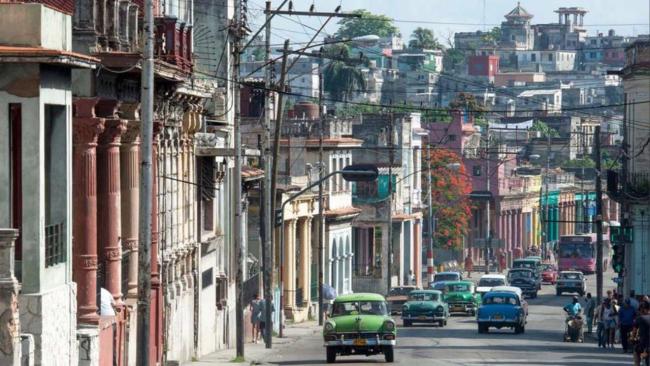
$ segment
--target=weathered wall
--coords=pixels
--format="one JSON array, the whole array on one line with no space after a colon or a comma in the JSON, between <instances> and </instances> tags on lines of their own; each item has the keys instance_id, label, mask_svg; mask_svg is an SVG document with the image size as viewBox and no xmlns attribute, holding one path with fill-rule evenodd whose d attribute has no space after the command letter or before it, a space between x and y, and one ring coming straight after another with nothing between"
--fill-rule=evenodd
<instances>
[{"instance_id":1,"label":"weathered wall","mask_svg":"<svg viewBox=\"0 0 650 366\"><path fill-rule=\"evenodd\" d=\"M4 3L0 5L0 13L2 16L0 19L0 44L22 46L42 47L51 49L70 50L72 42L72 24L71 17L55 10L39 4L6 4Z\"/></svg>"},{"instance_id":2,"label":"weathered wall","mask_svg":"<svg viewBox=\"0 0 650 366\"><path fill-rule=\"evenodd\" d=\"M192 287L188 287L178 281L178 286L167 288L174 292L169 298L168 306L166 310L167 322L167 359L170 361L189 361L194 355L194 292Z\"/></svg>"},{"instance_id":3,"label":"weathered wall","mask_svg":"<svg viewBox=\"0 0 650 366\"><path fill-rule=\"evenodd\" d=\"M53 288L46 292L35 294L23 294L19 297L20 315L20 320L23 333L33 333L35 344L35 365L50 366L64 366L77 365L78 361L76 329L76 286L73 282Z\"/></svg>"}]
</instances>

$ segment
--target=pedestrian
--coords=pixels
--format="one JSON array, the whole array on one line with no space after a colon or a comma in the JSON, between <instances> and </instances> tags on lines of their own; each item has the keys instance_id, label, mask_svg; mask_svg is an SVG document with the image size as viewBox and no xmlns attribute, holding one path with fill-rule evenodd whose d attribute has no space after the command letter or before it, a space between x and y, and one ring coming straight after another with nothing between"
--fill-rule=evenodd
<instances>
[{"instance_id":1,"label":"pedestrian","mask_svg":"<svg viewBox=\"0 0 650 366\"><path fill-rule=\"evenodd\" d=\"M466 270L468 274L468 278L471 278L471 273L473 270L473 261L471 255L469 253L465 259L465 270Z\"/></svg>"},{"instance_id":2,"label":"pedestrian","mask_svg":"<svg viewBox=\"0 0 650 366\"><path fill-rule=\"evenodd\" d=\"M273 302L273 297L271 294L269 300L265 299L260 301L260 321L259 325L261 332L264 337L271 336L266 334L266 323L271 323L272 324L273 314L275 310ZM266 310L268 305L271 309L271 318L268 318ZM271 327L272 330L272 325Z\"/></svg>"},{"instance_id":3,"label":"pedestrian","mask_svg":"<svg viewBox=\"0 0 650 366\"><path fill-rule=\"evenodd\" d=\"M635 290L630 290L629 295L630 305L634 308L635 312L638 312L639 310L639 302L636 298L636 295Z\"/></svg>"},{"instance_id":4,"label":"pedestrian","mask_svg":"<svg viewBox=\"0 0 650 366\"><path fill-rule=\"evenodd\" d=\"M499 268L500 272L503 272L505 270L506 266L506 256L503 250L500 249L499 254Z\"/></svg>"},{"instance_id":5,"label":"pedestrian","mask_svg":"<svg viewBox=\"0 0 650 366\"><path fill-rule=\"evenodd\" d=\"M412 285L416 285L416 278L412 270L409 270L409 275L408 280L409 278L409 284Z\"/></svg>"},{"instance_id":6,"label":"pedestrian","mask_svg":"<svg viewBox=\"0 0 650 366\"><path fill-rule=\"evenodd\" d=\"M618 307L617 302L614 298L611 302L609 316L605 319L607 320L608 340L608 346L613 349L616 342L616 331L618 328Z\"/></svg>"},{"instance_id":7,"label":"pedestrian","mask_svg":"<svg viewBox=\"0 0 650 366\"><path fill-rule=\"evenodd\" d=\"M252 332L253 333L252 340L253 343L257 343L261 336L262 329L260 328L261 312L261 302L260 297L258 293L256 293L251 301L249 308L251 314Z\"/></svg>"},{"instance_id":8,"label":"pedestrian","mask_svg":"<svg viewBox=\"0 0 650 366\"><path fill-rule=\"evenodd\" d=\"M650 358L648 354L650 347L650 304L647 302L641 302L639 310L639 315L635 321L636 341L635 350L635 365L641 365L642 363L647 366L650 366Z\"/></svg>"},{"instance_id":9,"label":"pedestrian","mask_svg":"<svg viewBox=\"0 0 650 366\"><path fill-rule=\"evenodd\" d=\"M587 333L592 335L594 316L596 306L596 302L594 298L592 297L591 293L587 293L584 307L587 324Z\"/></svg>"},{"instance_id":10,"label":"pedestrian","mask_svg":"<svg viewBox=\"0 0 650 366\"><path fill-rule=\"evenodd\" d=\"M618 313L618 318L619 328L621 343L623 349L623 353L627 353L632 351L632 349L629 345L629 336L634 324L635 315L636 313L633 307L632 307L629 299L626 299L623 305Z\"/></svg>"},{"instance_id":11,"label":"pedestrian","mask_svg":"<svg viewBox=\"0 0 650 366\"><path fill-rule=\"evenodd\" d=\"M597 331L598 347L606 348L606 339L605 318L606 314L605 313L607 309L608 305L609 299L605 299L597 306L595 313L595 319L597 326Z\"/></svg>"}]
</instances>

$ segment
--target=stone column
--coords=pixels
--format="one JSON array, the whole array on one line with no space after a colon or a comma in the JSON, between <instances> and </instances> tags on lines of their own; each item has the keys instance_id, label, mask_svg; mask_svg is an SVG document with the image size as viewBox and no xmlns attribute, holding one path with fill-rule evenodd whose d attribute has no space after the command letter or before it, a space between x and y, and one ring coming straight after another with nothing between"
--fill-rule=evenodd
<instances>
[{"instance_id":1,"label":"stone column","mask_svg":"<svg viewBox=\"0 0 650 366\"><path fill-rule=\"evenodd\" d=\"M162 344L163 338L162 325L162 294L158 253L159 243L159 232L158 191L158 186L159 170L158 172L159 136L162 131L163 125L160 121L155 121L153 129L152 171L152 201L151 224L151 293L150 326L150 359L154 362L160 362L162 354Z\"/></svg>"},{"instance_id":2,"label":"stone column","mask_svg":"<svg viewBox=\"0 0 650 366\"><path fill-rule=\"evenodd\" d=\"M140 148L140 122L134 118L127 121L127 129L121 140L120 152L121 204L122 212L121 216L122 232L122 247L124 252L128 252L128 272L127 293L124 295L128 298L137 298L138 294L138 253L139 221L139 186L140 182L139 178ZM137 109L137 104L132 106ZM129 117L137 117L137 115L133 115Z\"/></svg>"},{"instance_id":3,"label":"stone column","mask_svg":"<svg viewBox=\"0 0 650 366\"><path fill-rule=\"evenodd\" d=\"M0 365L15 366L21 365L21 344L19 315L18 304L18 297L20 286L14 274L15 266L15 241L18 237L18 229L0 229Z\"/></svg>"},{"instance_id":4,"label":"stone column","mask_svg":"<svg viewBox=\"0 0 650 366\"><path fill-rule=\"evenodd\" d=\"M99 137L100 146L98 156L98 191L99 195L98 210L98 238L102 261L104 266L104 286L113 296L117 303L121 305L121 242L122 238L121 225L120 170L120 148L121 138L126 129L126 121L114 118L105 120L105 130ZM112 108L113 112L117 106L117 102L106 101L104 108Z\"/></svg>"},{"instance_id":5,"label":"stone column","mask_svg":"<svg viewBox=\"0 0 650 366\"><path fill-rule=\"evenodd\" d=\"M295 290L296 280L295 273L296 261L295 263L296 255L295 247L296 223L296 219L285 221L284 246L285 246L284 251L283 276L284 292L284 309L289 311L295 309Z\"/></svg>"},{"instance_id":6,"label":"stone column","mask_svg":"<svg viewBox=\"0 0 650 366\"><path fill-rule=\"evenodd\" d=\"M98 207L97 196L97 164L96 151L98 135L104 131L104 120L95 116L94 108L97 103L97 99L79 99L74 101L75 115L73 122L73 234L73 279L77 286L77 309L78 322L84 324L97 324L99 320L97 312L97 275L98 263L97 256L98 252L97 239L97 211Z\"/></svg>"},{"instance_id":7,"label":"stone column","mask_svg":"<svg viewBox=\"0 0 650 366\"><path fill-rule=\"evenodd\" d=\"M415 276L415 282L417 287L422 287L422 270L421 266L422 262L421 255L422 251L422 247L421 232L422 232L421 225L422 219L415 220L414 229L414 251L413 255L414 261L413 272ZM353 272L350 268L350 274ZM351 274L350 279L351 280L352 275ZM351 259L352 262L352 256Z\"/></svg>"},{"instance_id":8,"label":"stone column","mask_svg":"<svg viewBox=\"0 0 650 366\"><path fill-rule=\"evenodd\" d=\"M517 215L516 213L517 221L517 230L518 232L517 239L518 237L517 246L523 249L524 226L524 222L523 213L521 210L517 210Z\"/></svg>"},{"instance_id":9,"label":"stone column","mask_svg":"<svg viewBox=\"0 0 650 366\"><path fill-rule=\"evenodd\" d=\"M311 252L310 254L311 246L310 235L312 218L305 218L300 221L299 225L300 245L300 258L298 276L298 287L302 290L303 298L303 304L296 304L301 307L309 303L310 295L310 262Z\"/></svg>"}]
</instances>

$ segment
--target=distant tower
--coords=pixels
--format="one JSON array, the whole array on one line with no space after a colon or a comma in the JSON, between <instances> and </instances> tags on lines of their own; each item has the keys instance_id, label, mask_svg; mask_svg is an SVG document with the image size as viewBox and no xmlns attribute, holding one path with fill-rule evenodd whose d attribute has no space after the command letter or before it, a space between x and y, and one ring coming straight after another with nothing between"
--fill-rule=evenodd
<instances>
[{"instance_id":1,"label":"distant tower","mask_svg":"<svg viewBox=\"0 0 650 366\"><path fill-rule=\"evenodd\" d=\"M587 33L584 24L584 15L588 12L586 9L578 7L562 7L554 11L558 14L558 20L560 25L564 25L564 44L560 46L565 49L576 49L580 43L584 42Z\"/></svg>"},{"instance_id":2,"label":"distant tower","mask_svg":"<svg viewBox=\"0 0 650 366\"><path fill-rule=\"evenodd\" d=\"M531 50L534 46L534 33L531 26L531 20L534 16L524 9L518 1L516 8L505 15L506 21L502 22L501 27L502 33L501 44L518 50Z\"/></svg>"}]
</instances>

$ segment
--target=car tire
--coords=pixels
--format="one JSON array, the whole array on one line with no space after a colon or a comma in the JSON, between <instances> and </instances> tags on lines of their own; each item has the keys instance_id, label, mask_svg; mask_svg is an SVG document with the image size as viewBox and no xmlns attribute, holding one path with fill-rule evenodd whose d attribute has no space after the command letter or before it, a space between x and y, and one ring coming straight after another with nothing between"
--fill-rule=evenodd
<instances>
[{"instance_id":1,"label":"car tire","mask_svg":"<svg viewBox=\"0 0 650 366\"><path fill-rule=\"evenodd\" d=\"M384 349L384 353L385 361L388 363L393 363L394 361L394 348L391 346L389 346Z\"/></svg>"},{"instance_id":2,"label":"car tire","mask_svg":"<svg viewBox=\"0 0 650 366\"><path fill-rule=\"evenodd\" d=\"M484 334L489 332L489 327L485 325L481 324L479 324L478 327L478 333L480 334Z\"/></svg>"},{"instance_id":3,"label":"car tire","mask_svg":"<svg viewBox=\"0 0 650 366\"><path fill-rule=\"evenodd\" d=\"M515 334L519 334L524 333L524 326L520 325L515 325L515 326L514 330Z\"/></svg>"},{"instance_id":4,"label":"car tire","mask_svg":"<svg viewBox=\"0 0 650 366\"><path fill-rule=\"evenodd\" d=\"M337 356L336 348L332 347L327 347L326 350L326 359L327 363L335 363L336 361L336 354Z\"/></svg>"},{"instance_id":5,"label":"car tire","mask_svg":"<svg viewBox=\"0 0 650 366\"><path fill-rule=\"evenodd\" d=\"M556 290L556 296L561 296L562 294L562 292L558 290Z\"/></svg>"},{"instance_id":6,"label":"car tire","mask_svg":"<svg viewBox=\"0 0 650 366\"><path fill-rule=\"evenodd\" d=\"M449 321L445 320L443 322L443 326L447 326L448 322Z\"/></svg>"},{"instance_id":7,"label":"car tire","mask_svg":"<svg viewBox=\"0 0 650 366\"><path fill-rule=\"evenodd\" d=\"M404 327L410 327L412 324L412 322L408 320L404 320L403 323Z\"/></svg>"},{"instance_id":8,"label":"car tire","mask_svg":"<svg viewBox=\"0 0 650 366\"><path fill-rule=\"evenodd\" d=\"M441 320L439 321L438 322L438 326L440 327L444 327L445 323L445 321Z\"/></svg>"}]
</instances>

